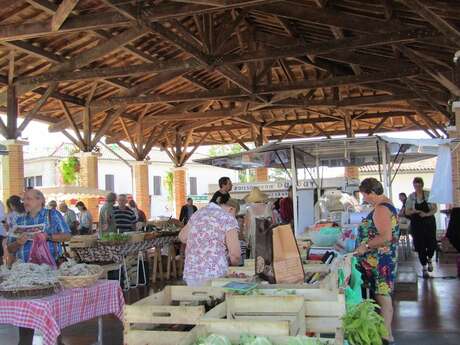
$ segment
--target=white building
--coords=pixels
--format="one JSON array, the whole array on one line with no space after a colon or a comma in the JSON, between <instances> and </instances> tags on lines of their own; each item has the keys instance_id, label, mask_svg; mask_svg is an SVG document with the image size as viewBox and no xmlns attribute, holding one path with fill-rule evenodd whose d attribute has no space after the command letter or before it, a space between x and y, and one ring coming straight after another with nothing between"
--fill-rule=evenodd
<instances>
[{"instance_id":1,"label":"white building","mask_svg":"<svg viewBox=\"0 0 460 345\"><path fill-rule=\"evenodd\" d=\"M25 148L25 162L24 173L26 186L43 187L49 187L58 186L62 184L59 168L60 161L70 155L74 147L70 144L62 144L59 146L35 151ZM131 168L133 159L122 150L115 145L110 145L109 149L102 146L99 161L99 188L117 193L133 194L133 180ZM174 215L173 203L168 200L168 194L164 182L166 175L172 171L173 166L168 156L157 149L153 149L150 154L149 169L149 192L151 199L151 217ZM207 200L208 187L209 183L216 183L220 177L227 176L236 182L238 178L237 171L202 165L193 163L193 159L204 158L204 154L196 153L185 166L187 170L187 189L188 195L194 198L198 204L200 200Z\"/></svg>"}]
</instances>

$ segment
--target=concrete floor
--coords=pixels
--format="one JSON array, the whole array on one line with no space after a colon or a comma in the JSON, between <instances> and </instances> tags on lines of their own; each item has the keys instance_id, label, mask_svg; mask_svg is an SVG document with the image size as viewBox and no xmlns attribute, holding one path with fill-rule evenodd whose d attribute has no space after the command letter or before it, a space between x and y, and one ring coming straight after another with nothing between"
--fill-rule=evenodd
<instances>
[{"instance_id":1,"label":"concrete floor","mask_svg":"<svg viewBox=\"0 0 460 345\"><path fill-rule=\"evenodd\" d=\"M395 312L394 327L395 337L398 345L460 345L460 279L455 278L456 272L456 265L436 265L432 280L419 278L418 287L418 301L394 301ZM63 344L68 345L89 345L95 343L97 332L97 324L95 319L63 330ZM122 345L122 324L113 317L109 316L104 318L104 345ZM16 345L18 341L17 330L10 326L0 325L0 345ZM139 290L134 290L126 297L129 302L135 301L144 296L147 291ZM403 263L402 266L414 265L419 269L414 259L411 263Z\"/></svg>"}]
</instances>

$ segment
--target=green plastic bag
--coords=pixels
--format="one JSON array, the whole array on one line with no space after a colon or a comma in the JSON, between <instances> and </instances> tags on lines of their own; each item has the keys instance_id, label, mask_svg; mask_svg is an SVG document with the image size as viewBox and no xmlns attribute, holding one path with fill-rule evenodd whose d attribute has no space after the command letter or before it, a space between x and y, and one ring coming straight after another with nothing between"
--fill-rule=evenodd
<instances>
[{"instance_id":1,"label":"green plastic bag","mask_svg":"<svg viewBox=\"0 0 460 345\"><path fill-rule=\"evenodd\" d=\"M362 285L363 283L361 273L357 268L358 262L356 257L353 257L351 263L351 274L349 286L345 287L345 293L346 303L347 309L355 305L359 304L363 301L362 294Z\"/></svg>"}]
</instances>

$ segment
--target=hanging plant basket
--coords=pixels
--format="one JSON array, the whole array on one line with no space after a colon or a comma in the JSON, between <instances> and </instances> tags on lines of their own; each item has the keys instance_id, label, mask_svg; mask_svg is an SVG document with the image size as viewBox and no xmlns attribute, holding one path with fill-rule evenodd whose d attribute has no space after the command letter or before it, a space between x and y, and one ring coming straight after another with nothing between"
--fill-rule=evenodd
<instances>
[{"instance_id":1,"label":"hanging plant basket","mask_svg":"<svg viewBox=\"0 0 460 345\"><path fill-rule=\"evenodd\" d=\"M78 175L80 170L80 163L78 158L73 156L71 156L61 161L59 167L63 180L64 184L68 185L72 185L76 183L78 179Z\"/></svg>"}]
</instances>

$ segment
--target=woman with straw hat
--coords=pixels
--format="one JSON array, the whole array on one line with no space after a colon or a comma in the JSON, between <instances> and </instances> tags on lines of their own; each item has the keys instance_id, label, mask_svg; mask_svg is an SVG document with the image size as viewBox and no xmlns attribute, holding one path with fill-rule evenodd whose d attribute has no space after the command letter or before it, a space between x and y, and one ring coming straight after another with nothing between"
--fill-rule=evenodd
<instances>
[{"instance_id":1,"label":"woman with straw hat","mask_svg":"<svg viewBox=\"0 0 460 345\"><path fill-rule=\"evenodd\" d=\"M267 194L263 193L258 187L254 187L250 193L244 198L245 202L248 204L246 213L245 222L245 230L250 248L251 258L255 257L254 256L255 246L256 222L256 218L272 218L272 205L268 203L269 199Z\"/></svg>"}]
</instances>

